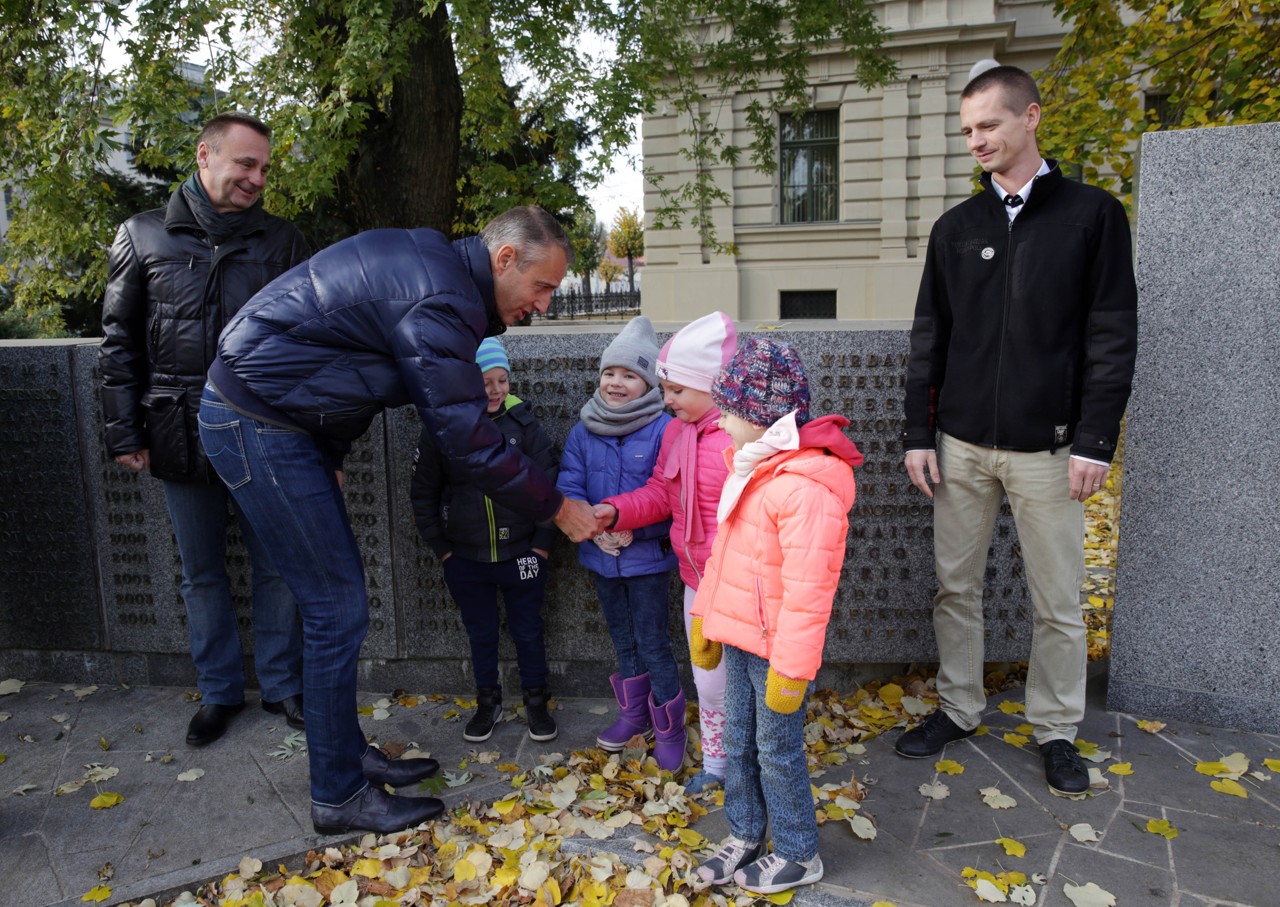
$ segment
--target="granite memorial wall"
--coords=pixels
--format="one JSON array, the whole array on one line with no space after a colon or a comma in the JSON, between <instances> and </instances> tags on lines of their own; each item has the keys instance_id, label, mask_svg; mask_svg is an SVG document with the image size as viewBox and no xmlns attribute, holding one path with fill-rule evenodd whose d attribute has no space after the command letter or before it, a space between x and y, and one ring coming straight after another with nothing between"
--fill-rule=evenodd
<instances>
[{"instance_id":1,"label":"granite memorial wall","mask_svg":"<svg viewBox=\"0 0 1280 907\"><path fill-rule=\"evenodd\" d=\"M1138 194L1138 358L1128 418L1108 700L1110 709L1271 733L1280 731L1280 511L1274 489L1280 469L1280 432L1276 426L1276 394L1280 384L1280 152L1280 123L1152 133L1141 141L1142 178Z\"/></svg>"},{"instance_id":2,"label":"granite memorial wall","mask_svg":"<svg viewBox=\"0 0 1280 907\"><path fill-rule=\"evenodd\" d=\"M102 451L95 344L83 342L0 343L0 454L6 479L0 491L0 672L7 676L104 682L190 684L193 680L179 589L180 567L159 482L118 467ZM740 333L767 327L798 346L811 376L813 414L842 413L852 421L847 431L867 459L858 472L858 499L851 516L845 568L828 634L822 683L841 684L856 674L859 665L936 660L930 612L934 590L931 504L906 478L900 443L907 332L903 326L872 329L740 324ZM466 635L433 555L414 529L408 491L420 423L411 408L380 416L346 461L345 495L366 570L371 622L360 660L364 688L466 691L472 687ZM621 325L584 329L543 326L512 330L504 337L512 362L512 391L530 403L553 438L562 442L596 384L598 355ZM554 551L545 613L547 648L558 692L599 694L612 667L611 647L590 577L577 563L573 545L560 538ZM1030 645L1030 604L1013 524L1006 505L995 527L986 581L988 659L1025 659ZM228 533L228 558L246 653L250 650L251 572L234 523ZM672 573L672 633L686 665L678 578ZM504 637L502 650L505 678L515 688L514 650Z\"/></svg>"}]
</instances>

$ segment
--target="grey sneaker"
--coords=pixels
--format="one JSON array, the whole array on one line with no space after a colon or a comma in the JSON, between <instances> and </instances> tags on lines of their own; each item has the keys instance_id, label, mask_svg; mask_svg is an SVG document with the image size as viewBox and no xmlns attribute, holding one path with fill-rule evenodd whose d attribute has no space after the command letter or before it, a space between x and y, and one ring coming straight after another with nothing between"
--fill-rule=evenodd
<instances>
[{"instance_id":1,"label":"grey sneaker","mask_svg":"<svg viewBox=\"0 0 1280 907\"><path fill-rule=\"evenodd\" d=\"M697 868L696 872L701 880L714 884L727 884L738 870L756 861L765 853L764 842L748 842L731 835L723 843L719 850Z\"/></svg>"},{"instance_id":2,"label":"grey sneaker","mask_svg":"<svg viewBox=\"0 0 1280 907\"><path fill-rule=\"evenodd\" d=\"M772 894L815 883L822 879L824 871L820 856L816 855L809 861L789 861L773 852L737 871L733 876L734 882L751 893Z\"/></svg>"}]
</instances>

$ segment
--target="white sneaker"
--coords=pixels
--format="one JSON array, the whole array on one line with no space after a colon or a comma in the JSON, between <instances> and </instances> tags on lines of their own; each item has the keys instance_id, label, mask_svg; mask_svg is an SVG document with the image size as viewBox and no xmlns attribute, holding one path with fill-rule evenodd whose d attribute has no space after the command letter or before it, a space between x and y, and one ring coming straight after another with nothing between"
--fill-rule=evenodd
<instances>
[{"instance_id":1,"label":"white sneaker","mask_svg":"<svg viewBox=\"0 0 1280 907\"><path fill-rule=\"evenodd\" d=\"M747 866L760 858L765 850L763 842L748 842L731 835L723 843L719 850L697 868L696 872L699 878L706 882L719 885L728 883L741 868Z\"/></svg>"},{"instance_id":2,"label":"white sneaker","mask_svg":"<svg viewBox=\"0 0 1280 907\"><path fill-rule=\"evenodd\" d=\"M823 878L824 870L820 857L816 855L809 861L798 862L785 859L773 852L737 871L733 876L734 882L748 891L763 894L772 894L815 883Z\"/></svg>"}]
</instances>

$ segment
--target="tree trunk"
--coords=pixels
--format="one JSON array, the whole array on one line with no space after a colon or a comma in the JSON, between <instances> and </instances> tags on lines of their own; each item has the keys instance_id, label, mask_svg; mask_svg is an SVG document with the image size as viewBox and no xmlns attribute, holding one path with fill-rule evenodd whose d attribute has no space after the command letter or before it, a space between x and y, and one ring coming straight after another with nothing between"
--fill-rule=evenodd
<instances>
[{"instance_id":1,"label":"tree trunk","mask_svg":"<svg viewBox=\"0 0 1280 907\"><path fill-rule=\"evenodd\" d=\"M630 293L635 294L634 273L634 259L633 255L629 254L627 256L628 271L629 289Z\"/></svg>"},{"instance_id":2,"label":"tree trunk","mask_svg":"<svg viewBox=\"0 0 1280 907\"><path fill-rule=\"evenodd\" d=\"M356 153L341 176L339 191L348 197L356 230L386 227L432 227L450 235L456 210L458 166L463 95L455 58L446 4L440 3L427 25L422 39L410 51L410 70L395 83L387 110L372 113ZM395 0L397 22L420 16L421 0Z\"/></svg>"}]
</instances>

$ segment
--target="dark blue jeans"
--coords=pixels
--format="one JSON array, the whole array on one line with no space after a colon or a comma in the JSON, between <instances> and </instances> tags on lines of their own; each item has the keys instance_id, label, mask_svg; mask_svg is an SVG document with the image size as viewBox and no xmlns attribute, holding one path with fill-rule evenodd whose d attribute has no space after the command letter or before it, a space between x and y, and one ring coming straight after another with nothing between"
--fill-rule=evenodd
<instances>
[{"instance_id":1,"label":"dark blue jeans","mask_svg":"<svg viewBox=\"0 0 1280 907\"><path fill-rule=\"evenodd\" d=\"M204 703L233 706L244 700L245 683L243 653L226 564L226 533L229 516L228 490L222 485L165 481L163 486L182 565L181 592L187 613L188 637ZM294 600L266 550L243 517L238 523L252 567L253 646L256 672L263 699L274 703L302 692L301 660L302 638Z\"/></svg>"},{"instance_id":2,"label":"dark blue jeans","mask_svg":"<svg viewBox=\"0 0 1280 907\"><path fill-rule=\"evenodd\" d=\"M726 720L723 739L727 755L724 806L732 834L744 840L756 842L765 840L766 827L772 830L774 852L791 861L810 861L818 852L818 830L804 744L805 703L792 715L784 715L769 709L765 702L769 662L761 657L725 644L722 654L726 669Z\"/></svg>"},{"instance_id":3,"label":"dark blue jeans","mask_svg":"<svg viewBox=\"0 0 1280 907\"><path fill-rule=\"evenodd\" d=\"M548 574L546 559L530 551L518 557L495 563L482 563L453 555L443 562L443 576L452 596L457 604L469 639L477 688L500 686L498 659L499 628L498 591L502 592L508 628L515 645L522 687L526 689L546 686L548 671L545 651L541 611Z\"/></svg>"},{"instance_id":4,"label":"dark blue jeans","mask_svg":"<svg viewBox=\"0 0 1280 907\"><path fill-rule=\"evenodd\" d=\"M362 561L333 469L310 436L272 426L242 415L223 404L214 391L206 385L199 415L200 435L209 460L228 487L238 508L269 553L295 598L302 619L304 696L312 801L320 805L339 806L362 794L368 785L359 763L367 747L356 710L357 657L368 627L368 609Z\"/></svg>"},{"instance_id":5,"label":"dark blue jeans","mask_svg":"<svg viewBox=\"0 0 1280 907\"><path fill-rule=\"evenodd\" d=\"M621 676L627 678L649 673L653 697L659 704L669 702L681 689L678 670L673 654L668 624L670 576L668 572L629 577L606 577L592 573L614 648Z\"/></svg>"}]
</instances>

